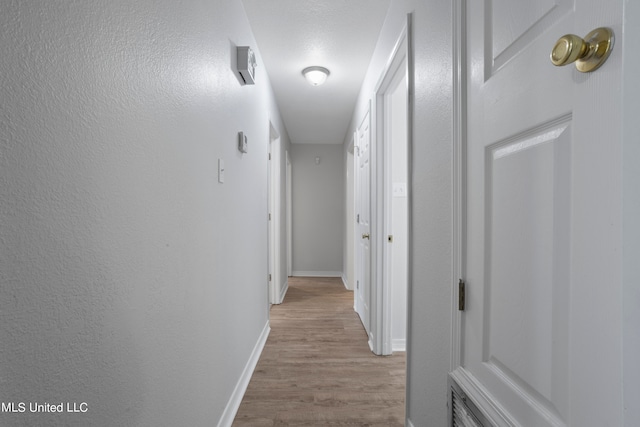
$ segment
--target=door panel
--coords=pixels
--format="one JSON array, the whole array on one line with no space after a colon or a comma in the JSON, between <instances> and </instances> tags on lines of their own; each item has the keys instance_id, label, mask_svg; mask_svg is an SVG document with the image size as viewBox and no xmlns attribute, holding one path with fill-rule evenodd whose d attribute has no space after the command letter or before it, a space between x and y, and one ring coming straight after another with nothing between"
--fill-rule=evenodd
<instances>
[{"instance_id":1,"label":"door panel","mask_svg":"<svg viewBox=\"0 0 640 427\"><path fill-rule=\"evenodd\" d=\"M620 34L621 2L596 2L592 0L525 1L489 0L482 2L467 2L468 102L466 184L466 244L464 251L467 305L461 320L461 366L480 407L490 407L503 418L493 422L527 426L619 425L622 412L621 399L620 276L616 255L621 240L619 229L615 227L621 204L617 178L620 166L617 110L620 98L619 82L620 59L612 59L599 70L589 75L578 73L573 65L558 69L549 62L549 52L559 37L569 32L583 36L597 26L613 26L615 34Z\"/></svg>"},{"instance_id":2,"label":"door panel","mask_svg":"<svg viewBox=\"0 0 640 427\"><path fill-rule=\"evenodd\" d=\"M485 192L486 217L488 217L485 268L486 297L485 338L483 345L483 363L531 396L535 396L538 403L561 415L567 413L567 388L568 356L567 339L568 323L569 245L568 238L570 187L570 153L571 131L569 122L561 122L532 134L521 135L487 147L486 156L487 164Z\"/></svg>"},{"instance_id":3,"label":"door panel","mask_svg":"<svg viewBox=\"0 0 640 427\"><path fill-rule=\"evenodd\" d=\"M492 18L488 28L492 48L486 50L485 64L489 67L488 77L500 68L515 56L522 52L551 26L561 20L572 8L572 2L568 0L545 0L527 1L493 0L485 3L487 8L487 16Z\"/></svg>"}]
</instances>

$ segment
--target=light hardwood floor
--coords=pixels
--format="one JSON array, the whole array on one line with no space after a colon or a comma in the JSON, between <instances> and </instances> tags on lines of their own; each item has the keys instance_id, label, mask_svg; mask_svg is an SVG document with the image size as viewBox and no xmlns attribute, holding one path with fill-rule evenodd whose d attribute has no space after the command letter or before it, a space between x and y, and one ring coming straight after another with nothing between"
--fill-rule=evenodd
<instances>
[{"instance_id":1,"label":"light hardwood floor","mask_svg":"<svg viewBox=\"0 0 640 427\"><path fill-rule=\"evenodd\" d=\"M270 315L272 329L232 427L291 426L352 426L391 427L404 425L405 352L386 357L376 356L369 350L366 334L353 307L353 293L346 290L339 278L296 278L289 278L289 289L283 304L272 307Z\"/></svg>"}]
</instances>

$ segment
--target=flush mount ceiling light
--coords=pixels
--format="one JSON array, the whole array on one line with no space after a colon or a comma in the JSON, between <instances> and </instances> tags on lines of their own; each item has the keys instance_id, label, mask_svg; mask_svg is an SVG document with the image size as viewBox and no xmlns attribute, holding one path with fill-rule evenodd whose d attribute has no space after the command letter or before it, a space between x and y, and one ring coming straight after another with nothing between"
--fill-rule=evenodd
<instances>
[{"instance_id":1,"label":"flush mount ceiling light","mask_svg":"<svg viewBox=\"0 0 640 427\"><path fill-rule=\"evenodd\" d=\"M323 84L326 80L329 74L330 74L329 70L323 67L317 66L313 66L302 69L302 73L311 85L316 86Z\"/></svg>"}]
</instances>

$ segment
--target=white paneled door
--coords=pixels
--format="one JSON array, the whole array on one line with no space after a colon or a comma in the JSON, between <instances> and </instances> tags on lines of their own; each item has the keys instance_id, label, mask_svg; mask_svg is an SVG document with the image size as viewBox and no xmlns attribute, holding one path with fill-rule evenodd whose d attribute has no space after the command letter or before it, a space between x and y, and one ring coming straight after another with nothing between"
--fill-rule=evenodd
<instances>
[{"instance_id":1,"label":"white paneled door","mask_svg":"<svg viewBox=\"0 0 640 427\"><path fill-rule=\"evenodd\" d=\"M357 187L356 196L356 246L357 250L355 300L356 310L362 321L371 342L370 314L371 292L371 208L370 197L371 175L370 150L371 146L370 135L370 113L367 112L357 131L356 166L356 183Z\"/></svg>"},{"instance_id":2,"label":"white paneled door","mask_svg":"<svg viewBox=\"0 0 640 427\"><path fill-rule=\"evenodd\" d=\"M466 241L462 250L462 275L466 282L466 308L460 318L460 366L452 374L497 425L544 426L622 426L622 286L620 261L622 200L621 187L621 54L615 47L608 61L593 73L580 73L573 64L561 68L551 64L549 55L558 38L570 32L582 37L597 27L612 27L618 45L622 43L622 1L576 0L488 0L466 2L466 12L467 134L465 188Z\"/></svg>"}]
</instances>

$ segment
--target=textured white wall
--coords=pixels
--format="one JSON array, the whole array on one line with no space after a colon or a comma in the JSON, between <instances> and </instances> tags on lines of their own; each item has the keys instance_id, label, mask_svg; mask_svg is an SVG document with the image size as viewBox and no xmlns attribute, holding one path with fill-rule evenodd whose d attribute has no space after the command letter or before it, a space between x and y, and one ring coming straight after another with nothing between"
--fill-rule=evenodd
<instances>
[{"instance_id":1,"label":"textured white wall","mask_svg":"<svg viewBox=\"0 0 640 427\"><path fill-rule=\"evenodd\" d=\"M394 0L391 5L357 103L345 143L363 116L369 101L406 21L406 13L413 13L413 33L414 47L412 53L415 63L415 81L412 165L413 174L409 182L412 199L411 215L412 241L410 251L410 295L409 299L410 323L407 358L408 362L408 407L407 418L414 426L441 426L447 423L447 374L450 368L450 314L453 282L452 271L452 34L451 3L432 0Z\"/></svg>"},{"instance_id":2,"label":"textured white wall","mask_svg":"<svg viewBox=\"0 0 640 427\"><path fill-rule=\"evenodd\" d=\"M83 414L0 414L1 425L94 426L215 426L267 321L267 209L266 162L269 117L274 120L288 146L264 68L259 66L256 86L242 86L235 73L235 45L256 45L239 0L188 1L160 0L131 2L115 0L43 1L3 1L0 5L0 101L0 386L2 402L87 402L89 411ZM236 134L242 129L249 137L249 153L242 155L236 150ZM217 158L226 160L226 184L217 184Z\"/></svg>"},{"instance_id":3,"label":"textured white wall","mask_svg":"<svg viewBox=\"0 0 640 427\"><path fill-rule=\"evenodd\" d=\"M345 210L343 146L333 144L292 144L293 190L293 265L294 275L306 272L311 272L342 275L343 270L343 230ZM320 164L315 164L315 157L320 157Z\"/></svg>"}]
</instances>

